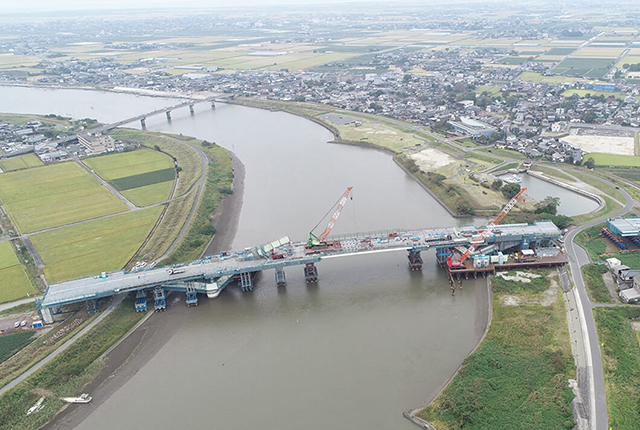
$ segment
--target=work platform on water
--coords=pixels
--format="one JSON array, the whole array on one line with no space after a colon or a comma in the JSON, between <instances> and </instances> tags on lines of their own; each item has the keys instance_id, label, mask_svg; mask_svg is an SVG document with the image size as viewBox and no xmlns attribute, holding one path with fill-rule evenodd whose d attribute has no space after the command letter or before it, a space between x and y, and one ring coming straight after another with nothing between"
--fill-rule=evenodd
<instances>
[{"instance_id":1,"label":"work platform on water","mask_svg":"<svg viewBox=\"0 0 640 430\"><path fill-rule=\"evenodd\" d=\"M463 247L469 247L478 237L479 232L484 232L483 246L472 253L468 264L490 254L512 249L523 250L533 249L541 255L540 259L555 255L561 250L553 243L562 236L562 232L551 221L543 221L532 224L497 225L488 236L485 229L472 226L411 230L390 230L333 236L318 246L312 246L304 242L293 243L287 236L270 243L236 252L227 252L192 262L168 267L157 267L129 272L118 271L49 285L42 299L36 301L44 321L51 322L56 307L84 301L94 305L100 299L120 293L144 290L154 291L156 310L164 309L164 291L179 291L187 293L190 304L197 305L197 294L204 294L213 299L232 281L236 280L244 292L253 289L253 279L256 273L274 269L276 285L282 286L286 284L284 269L290 266L304 266L305 279L307 283L317 282L318 272L315 264L324 259L396 250L408 252L409 266L412 270L421 270L423 262L420 252L435 248L437 261L446 267L446 257ZM139 294L138 309L146 309L146 295ZM446 269L453 273L462 269ZM478 267L472 267L476 272L481 273Z\"/></svg>"}]
</instances>

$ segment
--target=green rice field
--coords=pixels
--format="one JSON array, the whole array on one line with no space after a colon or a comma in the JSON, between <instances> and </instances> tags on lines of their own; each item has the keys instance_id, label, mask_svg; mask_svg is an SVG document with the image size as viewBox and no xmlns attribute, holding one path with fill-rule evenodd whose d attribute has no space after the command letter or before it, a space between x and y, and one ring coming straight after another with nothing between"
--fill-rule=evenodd
<instances>
[{"instance_id":1,"label":"green rice field","mask_svg":"<svg viewBox=\"0 0 640 430\"><path fill-rule=\"evenodd\" d=\"M129 209L123 202L110 192L80 166L74 162L67 162L34 169L27 169L0 175L0 200L22 233L30 233L125 211Z\"/></svg>"},{"instance_id":2,"label":"green rice field","mask_svg":"<svg viewBox=\"0 0 640 430\"><path fill-rule=\"evenodd\" d=\"M9 241L0 242L0 303L10 302L27 296L36 294L37 292L29 279L25 270L18 259Z\"/></svg>"},{"instance_id":3,"label":"green rice field","mask_svg":"<svg viewBox=\"0 0 640 430\"><path fill-rule=\"evenodd\" d=\"M150 149L142 149L134 151L86 159L85 164L106 180L136 205L142 207L161 202L169 198L175 177L175 170L173 160L164 153Z\"/></svg>"},{"instance_id":4,"label":"green rice field","mask_svg":"<svg viewBox=\"0 0 640 430\"><path fill-rule=\"evenodd\" d=\"M589 78L600 78L607 73L612 63L613 59L593 58L567 58L559 64L552 71L559 74L580 75Z\"/></svg>"},{"instance_id":5,"label":"green rice field","mask_svg":"<svg viewBox=\"0 0 640 430\"><path fill-rule=\"evenodd\" d=\"M101 273L103 271L121 270L142 244L155 224L163 209L162 207L155 207L60 229L34 235L31 239L45 262L45 274L50 283Z\"/></svg>"},{"instance_id":6,"label":"green rice field","mask_svg":"<svg viewBox=\"0 0 640 430\"><path fill-rule=\"evenodd\" d=\"M0 169L4 172L8 172L22 169L30 167L42 166L43 164L41 160L34 154L29 154L24 156L8 158L4 160L0 160Z\"/></svg>"}]
</instances>

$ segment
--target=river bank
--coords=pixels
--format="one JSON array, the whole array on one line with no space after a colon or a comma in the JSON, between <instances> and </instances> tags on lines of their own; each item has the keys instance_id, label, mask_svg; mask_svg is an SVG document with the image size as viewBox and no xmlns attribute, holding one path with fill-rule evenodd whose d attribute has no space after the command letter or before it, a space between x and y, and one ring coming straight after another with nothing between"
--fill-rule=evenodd
<instances>
[{"instance_id":1,"label":"river bank","mask_svg":"<svg viewBox=\"0 0 640 430\"><path fill-rule=\"evenodd\" d=\"M104 366L94 379L84 387L83 391L90 393L93 398L90 408L79 405L70 405L61 410L50 422L43 426L41 430L58 430L74 428L84 421L93 411L97 407L107 401L109 397L120 389L158 353L186 322L190 315L190 308L185 306L181 295L174 293L167 298L167 306L172 311L158 314L149 309L150 315L114 347L102 357ZM245 173L244 164L230 152L234 166L234 193L225 197L213 222L217 232L204 254L208 254L230 249L237 229L237 222L242 206ZM224 225L230 225L230 229L224 229Z\"/></svg>"}]
</instances>

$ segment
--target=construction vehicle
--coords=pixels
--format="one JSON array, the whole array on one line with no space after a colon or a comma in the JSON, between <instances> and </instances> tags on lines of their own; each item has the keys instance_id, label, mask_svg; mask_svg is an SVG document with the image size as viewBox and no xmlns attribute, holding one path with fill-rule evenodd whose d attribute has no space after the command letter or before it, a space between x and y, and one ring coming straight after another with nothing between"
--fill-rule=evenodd
<instances>
[{"instance_id":1,"label":"construction vehicle","mask_svg":"<svg viewBox=\"0 0 640 430\"><path fill-rule=\"evenodd\" d=\"M479 245L485 242L485 239L491 235L494 229L517 203L519 199L528 188L523 188L511 199L499 213L487 226L485 230L480 230L477 235L473 236L470 241L470 246L462 254L459 258L455 258L457 252L461 251L460 247L456 248L453 254L447 258L447 264L449 268L463 268L465 260L476 250Z\"/></svg>"},{"instance_id":2,"label":"construction vehicle","mask_svg":"<svg viewBox=\"0 0 640 430\"><path fill-rule=\"evenodd\" d=\"M311 231L308 242L308 246L310 247L327 246L326 239L330 233L336 222L341 212L349 197L349 195L353 187L348 187L346 191L342 196L337 203L337 208L336 209L331 219L323 232L318 236L314 235L313 230L315 230L325 217L330 213L331 209L329 211L316 225ZM332 208L336 205L334 204Z\"/></svg>"}]
</instances>

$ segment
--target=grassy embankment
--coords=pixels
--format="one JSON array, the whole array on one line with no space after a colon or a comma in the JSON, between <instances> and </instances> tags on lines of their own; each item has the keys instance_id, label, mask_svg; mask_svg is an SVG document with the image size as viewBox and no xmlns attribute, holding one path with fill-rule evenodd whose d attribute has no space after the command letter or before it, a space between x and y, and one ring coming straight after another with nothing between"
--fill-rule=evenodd
<instances>
[{"instance_id":1,"label":"grassy embankment","mask_svg":"<svg viewBox=\"0 0 640 430\"><path fill-rule=\"evenodd\" d=\"M168 156L158 151L146 149L113 154L85 159L84 163L136 205L140 207L144 207L167 200L171 193L176 175L173 160Z\"/></svg>"},{"instance_id":2,"label":"grassy embankment","mask_svg":"<svg viewBox=\"0 0 640 430\"><path fill-rule=\"evenodd\" d=\"M131 329L145 314L134 312L133 299L126 299L109 315L88 333L79 339L65 351L20 384L0 397L0 429L37 429L53 417L65 403L58 397L79 395L82 387L95 378L104 365L103 361L96 361L105 351ZM38 401L44 395L43 409L31 415L26 415L26 410Z\"/></svg>"},{"instance_id":3,"label":"grassy embankment","mask_svg":"<svg viewBox=\"0 0 640 430\"><path fill-rule=\"evenodd\" d=\"M603 227L606 227L605 222L586 229L576 235L575 242L587 250L588 253L591 260L595 262L600 261L600 255L606 253L606 239L600 236Z\"/></svg>"},{"instance_id":4,"label":"grassy embankment","mask_svg":"<svg viewBox=\"0 0 640 430\"><path fill-rule=\"evenodd\" d=\"M189 144L200 146L211 158L206 170L206 178L202 195L195 214L185 235L172 253L162 264L168 264L193 260L199 258L215 233L215 229L211 224L215 212L220 206L225 196L232 194L233 190L232 186L234 177L233 164L229 153L223 148L215 144L207 143L197 139L190 139Z\"/></svg>"},{"instance_id":5,"label":"grassy embankment","mask_svg":"<svg viewBox=\"0 0 640 430\"><path fill-rule=\"evenodd\" d=\"M608 290L603 280L603 275L607 273L608 269L603 265L589 264L581 267L583 278L591 301L597 303L611 303L612 300Z\"/></svg>"},{"instance_id":6,"label":"grassy embankment","mask_svg":"<svg viewBox=\"0 0 640 430\"><path fill-rule=\"evenodd\" d=\"M612 308L594 308L594 315L598 332L598 338L601 345L609 421L609 426L613 429L625 430L637 429L640 421L640 361L640 349L638 333L634 333L630 320L640 321L640 308L629 306Z\"/></svg>"},{"instance_id":7,"label":"grassy embankment","mask_svg":"<svg viewBox=\"0 0 640 430\"><path fill-rule=\"evenodd\" d=\"M11 172L0 175L0 199L22 233L30 233L116 213L128 211L128 207L119 199L105 188L94 178L75 162L66 162L48 166Z\"/></svg>"},{"instance_id":8,"label":"grassy embankment","mask_svg":"<svg viewBox=\"0 0 640 430\"><path fill-rule=\"evenodd\" d=\"M616 202L624 202L625 200L621 193L613 187L606 184L597 179L574 170L569 172L578 179L600 191L599 195L605 202L604 207L597 211L582 215L574 216L575 225L580 225L594 220L611 216L620 211L623 206Z\"/></svg>"},{"instance_id":9,"label":"grassy embankment","mask_svg":"<svg viewBox=\"0 0 640 430\"><path fill-rule=\"evenodd\" d=\"M508 281L492 276L493 304L493 315L487 336L475 352L465 359L458 373L433 403L417 414L439 429L557 429L573 427L573 418L570 405L574 395L568 385L568 379L575 378L575 368L571 352L565 309L555 272L540 271L544 276L526 284L516 281ZM555 289L551 296L556 298L549 306L535 305L546 296L542 293L553 283ZM505 306L503 301L506 295L522 301L519 306Z\"/></svg>"},{"instance_id":10,"label":"grassy embankment","mask_svg":"<svg viewBox=\"0 0 640 430\"><path fill-rule=\"evenodd\" d=\"M194 217L191 222L186 234L168 259L163 264L193 260L198 258L215 233L215 229L210 224L212 214L219 206L224 197L232 192L233 168L231 158L227 151L217 145L189 137L142 132L135 130L121 129L112 134L119 139L140 143L150 147L157 145L165 152L175 157L181 169L174 198L169 204L162 220L153 235L138 254L139 258L150 261L163 255L174 241L183 225L195 201L197 188L193 186L201 174L201 162L197 153L190 145L198 147L207 153L211 160L206 169L206 178L203 192Z\"/></svg>"},{"instance_id":11,"label":"grassy embankment","mask_svg":"<svg viewBox=\"0 0 640 430\"><path fill-rule=\"evenodd\" d=\"M38 250L45 264L44 271L50 283L56 282L78 277L97 274L101 272L121 269L134 254L151 231L162 211L160 207L146 209L37 234L31 237L33 243Z\"/></svg>"},{"instance_id":12,"label":"grassy embankment","mask_svg":"<svg viewBox=\"0 0 640 430\"><path fill-rule=\"evenodd\" d=\"M37 292L28 275L13 249L11 241L0 242L0 303L10 302L20 299L29 295L33 296Z\"/></svg>"}]
</instances>

